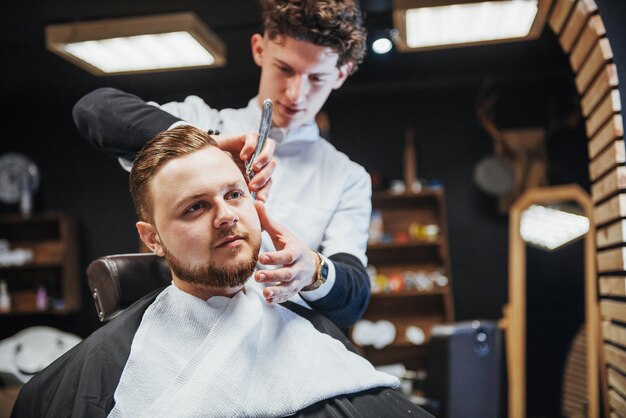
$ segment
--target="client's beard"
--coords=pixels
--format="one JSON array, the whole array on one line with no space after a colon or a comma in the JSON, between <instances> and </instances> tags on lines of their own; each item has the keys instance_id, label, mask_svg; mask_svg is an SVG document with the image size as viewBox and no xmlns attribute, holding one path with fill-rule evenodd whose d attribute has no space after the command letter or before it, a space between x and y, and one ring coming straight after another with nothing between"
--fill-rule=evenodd
<instances>
[{"instance_id":1,"label":"client's beard","mask_svg":"<svg viewBox=\"0 0 626 418\"><path fill-rule=\"evenodd\" d=\"M186 282L212 287L235 287L243 285L252 274L256 266L260 244L260 238L257 242L250 242L252 253L251 257L236 264L225 267L216 267L214 261L199 265L193 266L179 259L169 252L166 246L162 244L162 247L169 266L177 277Z\"/></svg>"}]
</instances>

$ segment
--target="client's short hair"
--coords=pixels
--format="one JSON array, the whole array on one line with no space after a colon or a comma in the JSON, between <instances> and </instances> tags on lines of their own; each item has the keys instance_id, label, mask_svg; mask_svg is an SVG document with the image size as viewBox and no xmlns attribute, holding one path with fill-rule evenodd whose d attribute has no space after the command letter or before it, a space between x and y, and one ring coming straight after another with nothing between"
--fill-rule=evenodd
<instances>
[{"instance_id":1,"label":"client's short hair","mask_svg":"<svg viewBox=\"0 0 626 418\"><path fill-rule=\"evenodd\" d=\"M206 147L218 147L217 142L204 131L189 125L183 125L159 133L145 145L134 160L129 179L129 186L136 212L140 220L153 223L153 203L150 186L150 181L164 164L171 160L187 155Z\"/></svg>"}]
</instances>

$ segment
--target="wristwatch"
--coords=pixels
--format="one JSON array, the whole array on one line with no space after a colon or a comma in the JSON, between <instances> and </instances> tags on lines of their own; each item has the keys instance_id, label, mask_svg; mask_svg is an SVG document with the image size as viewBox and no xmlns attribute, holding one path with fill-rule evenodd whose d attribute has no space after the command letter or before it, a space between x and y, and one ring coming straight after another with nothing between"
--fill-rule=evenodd
<instances>
[{"instance_id":1,"label":"wristwatch","mask_svg":"<svg viewBox=\"0 0 626 418\"><path fill-rule=\"evenodd\" d=\"M327 264L322 256L319 252L316 252L318 257L319 261L316 272L316 281L310 285L304 287L300 291L311 291L316 289L326 282L328 275L329 268Z\"/></svg>"}]
</instances>

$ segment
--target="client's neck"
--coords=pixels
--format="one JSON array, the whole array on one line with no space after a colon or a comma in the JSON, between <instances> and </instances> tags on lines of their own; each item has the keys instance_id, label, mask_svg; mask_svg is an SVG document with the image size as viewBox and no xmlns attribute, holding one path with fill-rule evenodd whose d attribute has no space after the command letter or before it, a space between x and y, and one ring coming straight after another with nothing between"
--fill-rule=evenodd
<instances>
[{"instance_id":1,"label":"client's neck","mask_svg":"<svg viewBox=\"0 0 626 418\"><path fill-rule=\"evenodd\" d=\"M220 296L231 297L243 289L245 285L241 285L233 287L213 287L195 283L191 283L180 279L174 276L173 281L174 285L181 290L203 300L207 300L214 296Z\"/></svg>"}]
</instances>

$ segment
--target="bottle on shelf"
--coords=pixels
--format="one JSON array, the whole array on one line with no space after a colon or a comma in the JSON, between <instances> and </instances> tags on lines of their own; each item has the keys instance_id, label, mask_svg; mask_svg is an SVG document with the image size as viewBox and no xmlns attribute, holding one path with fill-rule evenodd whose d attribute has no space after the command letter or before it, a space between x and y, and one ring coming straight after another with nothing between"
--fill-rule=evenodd
<instances>
[{"instance_id":1,"label":"bottle on shelf","mask_svg":"<svg viewBox=\"0 0 626 418\"><path fill-rule=\"evenodd\" d=\"M63 213L33 213L29 216L12 214L0 216L0 230L4 239L0 241L0 280L6 281L10 290L11 314L16 313L20 315L65 315L79 311L81 302L80 287L80 277L78 269L78 250L75 218ZM6 311L6 298L3 310Z\"/></svg>"},{"instance_id":2,"label":"bottle on shelf","mask_svg":"<svg viewBox=\"0 0 626 418\"><path fill-rule=\"evenodd\" d=\"M44 311L48 309L48 297L46 288L42 285L40 285L37 290L36 299L36 310L39 311Z\"/></svg>"},{"instance_id":3,"label":"bottle on shelf","mask_svg":"<svg viewBox=\"0 0 626 418\"><path fill-rule=\"evenodd\" d=\"M0 313L7 313L11 311L11 298L8 290L8 286L6 280L0 280Z\"/></svg>"}]
</instances>

